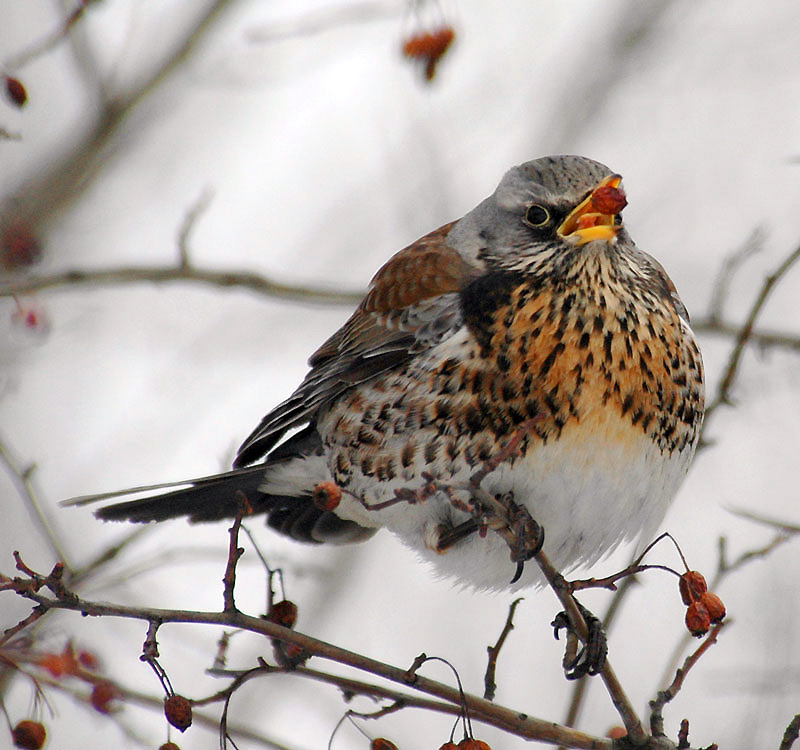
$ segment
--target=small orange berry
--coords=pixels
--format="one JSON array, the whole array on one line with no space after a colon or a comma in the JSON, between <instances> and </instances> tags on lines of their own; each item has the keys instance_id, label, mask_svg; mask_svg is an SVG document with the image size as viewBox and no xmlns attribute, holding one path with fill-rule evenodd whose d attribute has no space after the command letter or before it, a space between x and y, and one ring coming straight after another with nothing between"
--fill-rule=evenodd
<instances>
[{"instance_id":1,"label":"small orange berry","mask_svg":"<svg viewBox=\"0 0 800 750\"><path fill-rule=\"evenodd\" d=\"M726 614L726 610L724 605L720 598L715 594L711 592L704 592L700 599L700 603L707 609L711 623L717 624L723 620Z\"/></svg>"},{"instance_id":2,"label":"small orange berry","mask_svg":"<svg viewBox=\"0 0 800 750\"><path fill-rule=\"evenodd\" d=\"M371 741L371 750L398 750L397 745L389 740L384 738L377 738Z\"/></svg>"},{"instance_id":3,"label":"small orange berry","mask_svg":"<svg viewBox=\"0 0 800 750\"><path fill-rule=\"evenodd\" d=\"M168 741L160 746L158 750L180 750L180 748L175 742Z\"/></svg>"},{"instance_id":4,"label":"small orange berry","mask_svg":"<svg viewBox=\"0 0 800 750\"><path fill-rule=\"evenodd\" d=\"M483 741L472 738L464 738L458 745L459 750L491 750L490 746Z\"/></svg>"},{"instance_id":5,"label":"small orange berry","mask_svg":"<svg viewBox=\"0 0 800 750\"><path fill-rule=\"evenodd\" d=\"M101 713L106 714L110 713L113 707L112 706L113 701L119 698L120 694L116 687L110 682L105 681L94 684L90 699L91 704L95 710Z\"/></svg>"},{"instance_id":6,"label":"small orange berry","mask_svg":"<svg viewBox=\"0 0 800 750\"><path fill-rule=\"evenodd\" d=\"M39 750L43 747L46 737L46 732L45 728L41 723L30 720L22 720L12 730L12 739L15 747L25 750Z\"/></svg>"},{"instance_id":7,"label":"small orange berry","mask_svg":"<svg viewBox=\"0 0 800 750\"><path fill-rule=\"evenodd\" d=\"M606 215L617 215L627 204L627 199L623 190L610 185L607 185L596 188L592 194L592 206L599 212Z\"/></svg>"},{"instance_id":8,"label":"small orange berry","mask_svg":"<svg viewBox=\"0 0 800 750\"><path fill-rule=\"evenodd\" d=\"M711 623L711 619L707 609L701 602L695 601L690 604L687 610L685 621L687 628L693 636L699 637L705 634L708 630Z\"/></svg>"},{"instance_id":9,"label":"small orange berry","mask_svg":"<svg viewBox=\"0 0 800 750\"><path fill-rule=\"evenodd\" d=\"M13 104L21 108L26 104L28 98L26 88L19 79L9 76L5 76L6 88L6 93Z\"/></svg>"},{"instance_id":10,"label":"small orange berry","mask_svg":"<svg viewBox=\"0 0 800 750\"><path fill-rule=\"evenodd\" d=\"M98 657L91 651L82 650L78 654L78 660L79 664L89 670L96 671L100 668L100 663Z\"/></svg>"},{"instance_id":11,"label":"small orange berry","mask_svg":"<svg viewBox=\"0 0 800 750\"><path fill-rule=\"evenodd\" d=\"M679 588L683 602L688 606L693 602L699 600L703 593L707 592L707 585L704 576L697 571L687 571L679 577Z\"/></svg>"},{"instance_id":12,"label":"small orange berry","mask_svg":"<svg viewBox=\"0 0 800 750\"><path fill-rule=\"evenodd\" d=\"M164 709L165 715L169 723L174 727L183 732L192 724L192 709L190 701L181 695L173 694L164 700Z\"/></svg>"},{"instance_id":13,"label":"small orange berry","mask_svg":"<svg viewBox=\"0 0 800 750\"><path fill-rule=\"evenodd\" d=\"M316 485L312 493L312 500L314 504L319 510L328 511L332 511L339 505L342 495L342 489L332 481L323 481Z\"/></svg>"},{"instance_id":14,"label":"small orange berry","mask_svg":"<svg viewBox=\"0 0 800 750\"><path fill-rule=\"evenodd\" d=\"M289 600L283 600L273 604L265 618L269 621L281 625L287 628L291 628L296 624L298 613L298 609L296 604Z\"/></svg>"}]
</instances>

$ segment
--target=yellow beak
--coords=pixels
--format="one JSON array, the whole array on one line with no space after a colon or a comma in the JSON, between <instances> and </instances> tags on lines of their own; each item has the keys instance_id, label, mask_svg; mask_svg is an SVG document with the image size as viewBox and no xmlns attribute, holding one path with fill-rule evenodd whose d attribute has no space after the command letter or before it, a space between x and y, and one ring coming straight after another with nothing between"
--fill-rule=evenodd
<instances>
[{"instance_id":1,"label":"yellow beak","mask_svg":"<svg viewBox=\"0 0 800 750\"><path fill-rule=\"evenodd\" d=\"M615 222L616 217L628 203L623 191L619 186L623 177L615 174L604 178L587 198L572 211L558 228L558 235L576 245L580 245L597 240L611 241L615 238L619 227Z\"/></svg>"}]
</instances>

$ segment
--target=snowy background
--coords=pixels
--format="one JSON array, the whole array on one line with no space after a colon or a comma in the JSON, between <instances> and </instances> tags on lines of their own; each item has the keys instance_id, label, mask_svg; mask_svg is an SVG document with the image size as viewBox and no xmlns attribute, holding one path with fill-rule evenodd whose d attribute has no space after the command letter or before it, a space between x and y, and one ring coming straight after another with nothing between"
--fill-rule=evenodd
<instances>
[{"instance_id":1,"label":"snowy background","mask_svg":"<svg viewBox=\"0 0 800 750\"><path fill-rule=\"evenodd\" d=\"M412 13L403 3L230 2L185 61L138 102L92 164L91 178L56 210L39 205L44 256L33 272L175 263L178 227L204 190L212 197L190 236L192 261L201 267L249 269L288 283L358 291L391 253L475 206L511 165L550 153L584 153L623 174L630 203L624 218L636 242L664 263L694 318L705 319L719 265L760 226L765 240L731 285L725 317L740 322L768 275L800 240L800 4L795 2L588 0L444 3ZM228 464L237 446L266 411L289 394L305 374L307 357L350 313L348 306L304 305L195 284L143 284L44 291L31 300L49 320L48 331L33 332L13 321L14 300L0 298L0 437L22 464L36 463L35 483L72 564L79 566L129 529L96 523L89 511L57 508L63 497L211 473ZM295 546L250 523L271 563L284 566L289 597L300 604L298 630L402 667L422 651L451 660L469 692L482 693L486 647L499 635L512 596L477 594L438 580L386 533L362 547L333 550ZM730 515L731 505L800 523L796 475L800 437L800 354L750 348L733 391L736 405L716 412L703 450L665 522L695 567L710 575L716 567L718 535L727 535L731 556L769 542L772 531ZM672 738L682 717L690 718L693 746L776 748L800 701L798 543L790 543L726 581L719 591L733 620L664 713ZM6 220L18 207L8 201L89 130L99 109L98 79L112 92L129 91L161 64L201 8L199 3L108 0L91 5L69 40L17 70L31 98L22 111L0 102L0 126L23 140L0 140L0 195ZM190 527L180 520L152 530L82 594L129 604L218 609L227 538L226 526ZM654 572L631 595L611 637L610 659L641 713L662 683L667 656L681 636L684 611L673 578ZM561 722L570 695L548 624L559 607L552 593L531 591L523 602L498 669L498 703ZM230 717L295 750L323 749L345 707L334 688L282 676L252 681L234 697ZM39 636L58 649L69 636L99 652L110 674L130 687L158 695L156 679L138 658L145 625L107 619L91 622L67 613L48 619ZM165 626L160 632L162 660L177 690L198 698L222 686L201 672L213 659L218 630L196 626ZM6 473L0 473L0 571L10 574L14 548L36 569L50 569L54 555ZM141 746L115 723L54 694L50 747ZM0 65L60 25L55 3L0 0ZM406 748L440 746L450 733L450 718L407 710L364 727ZM445 19L458 35L431 86L399 53L405 36ZM759 322L764 328L800 335L800 269L778 287ZM264 609L263 571L251 549L242 561L237 603L253 614ZM593 684L580 727L600 735L619 721L602 686ZM127 706L120 722L152 748L167 736L159 713ZM700 335L712 396L733 342L728 337ZM228 665L247 667L270 647L255 636L239 635L232 643ZM14 721L30 710L30 687L19 680L4 698ZM0 610L0 629L14 624L29 608L6 594ZM194 728L179 742L194 748L217 748L215 732ZM365 748L367 740L347 725L336 734L334 749ZM497 748L522 748L526 743L482 727L475 734ZM591 571L598 576L621 567L631 550L623 550ZM584 603L602 613L611 595L591 591ZM423 673L446 682L452 678L442 665L430 665ZM674 552L664 545L653 560L678 566Z\"/></svg>"}]
</instances>

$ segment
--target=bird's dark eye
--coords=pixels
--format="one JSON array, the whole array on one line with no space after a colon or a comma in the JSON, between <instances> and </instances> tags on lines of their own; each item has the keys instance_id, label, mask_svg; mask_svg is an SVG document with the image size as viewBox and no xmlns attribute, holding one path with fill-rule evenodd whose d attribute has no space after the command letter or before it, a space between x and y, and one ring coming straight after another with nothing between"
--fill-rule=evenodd
<instances>
[{"instance_id":1,"label":"bird's dark eye","mask_svg":"<svg viewBox=\"0 0 800 750\"><path fill-rule=\"evenodd\" d=\"M541 227L547 224L550 220L550 212L542 206L534 203L533 205L529 206L525 214L525 223L532 227Z\"/></svg>"}]
</instances>

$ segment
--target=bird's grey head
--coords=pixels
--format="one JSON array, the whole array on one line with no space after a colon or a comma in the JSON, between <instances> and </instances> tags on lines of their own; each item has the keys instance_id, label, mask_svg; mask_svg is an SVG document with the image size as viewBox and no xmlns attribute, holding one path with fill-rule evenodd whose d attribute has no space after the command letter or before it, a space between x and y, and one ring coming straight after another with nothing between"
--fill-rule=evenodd
<instances>
[{"instance_id":1,"label":"bird's grey head","mask_svg":"<svg viewBox=\"0 0 800 750\"><path fill-rule=\"evenodd\" d=\"M460 221L451 233L466 260L477 264L504 265L537 254L547 254L592 243L615 243L622 230L619 214L626 202L620 185L621 178L603 164L581 156L561 155L539 158L514 167L506 173L494 193Z\"/></svg>"}]
</instances>

